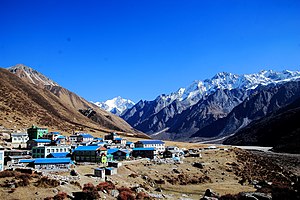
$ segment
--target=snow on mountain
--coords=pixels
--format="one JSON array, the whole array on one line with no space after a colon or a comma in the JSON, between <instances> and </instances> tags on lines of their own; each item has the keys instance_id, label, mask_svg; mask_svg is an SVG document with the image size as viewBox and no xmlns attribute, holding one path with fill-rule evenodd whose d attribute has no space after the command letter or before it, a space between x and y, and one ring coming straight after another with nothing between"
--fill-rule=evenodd
<instances>
[{"instance_id":1,"label":"snow on mountain","mask_svg":"<svg viewBox=\"0 0 300 200\"><path fill-rule=\"evenodd\" d=\"M292 71L286 70L278 72L271 70L263 70L258 73L250 74L240 75L224 72L219 73L210 79L207 79L203 81L196 80L189 86L185 88L181 88L176 92L174 92L168 95L161 95L158 97L171 102L175 100L184 101L190 101L194 98L199 99L212 93L216 91L216 89L226 89L230 90L239 88L240 89L246 89L244 90L254 89L260 85L267 85L272 83L274 84L286 82L298 79L300 78L300 71Z\"/></svg>"},{"instance_id":2,"label":"snow on mountain","mask_svg":"<svg viewBox=\"0 0 300 200\"><path fill-rule=\"evenodd\" d=\"M37 71L29 67L22 64L18 64L14 66L7 69L10 71L10 72L15 74L20 77L24 80L30 83L41 86L49 86L47 85L54 86L58 86L58 84L53 81Z\"/></svg>"},{"instance_id":3,"label":"snow on mountain","mask_svg":"<svg viewBox=\"0 0 300 200\"><path fill-rule=\"evenodd\" d=\"M109 100L108 100L104 102L95 102L94 104L105 110L117 115L119 115L123 113L126 110L134 106L136 104L132 101L127 99L124 99L119 96Z\"/></svg>"}]
</instances>

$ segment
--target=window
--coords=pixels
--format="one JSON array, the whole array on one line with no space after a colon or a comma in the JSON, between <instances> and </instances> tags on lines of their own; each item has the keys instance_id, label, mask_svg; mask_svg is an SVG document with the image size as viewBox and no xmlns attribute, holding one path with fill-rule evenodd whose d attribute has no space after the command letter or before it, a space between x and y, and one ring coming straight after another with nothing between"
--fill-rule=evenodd
<instances>
[{"instance_id":1,"label":"window","mask_svg":"<svg viewBox=\"0 0 300 200\"><path fill-rule=\"evenodd\" d=\"M47 153L50 153L50 149L47 149Z\"/></svg>"},{"instance_id":2,"label":"window","mask_svg":"<svg viewBox=\"0 0 300 200\"><path fill-rule=\"evenodd\" d=\"M54 149L51 149L52 154L54 151Z\"/></svg>"}]
</instances>

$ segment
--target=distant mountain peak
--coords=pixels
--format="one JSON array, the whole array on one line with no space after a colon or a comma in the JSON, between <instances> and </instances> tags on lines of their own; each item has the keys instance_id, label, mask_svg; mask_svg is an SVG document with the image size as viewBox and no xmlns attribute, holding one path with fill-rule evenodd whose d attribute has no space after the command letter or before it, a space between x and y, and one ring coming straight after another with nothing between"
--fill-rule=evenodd
<instances>
[{"instance_id":1,"label":"distant mountain peak","mask_svg":"<svg viewBox=\"0 0 300 200\"><path fill-rule=\"evenodd\" d=\"M48 85L53 86L59 86L58 84L41 73L34 69L23 64L17 64L17 65L7 68L10 72L16 75L27 82L37 85L41 87L48 86Z\"/></svg>"},{"instance_id":2,"label":"distant mountain peak","mask_svg":"<svg viewBox=\"0 0 300 200\"><path fill-rule=\"evenodd\" d=\"M132 101L127 99L125 99L119 96L118 96L114 98L106 101L104 102L95 102L94 104L103 109L112 113L116 115L120 115L126 110L134 106L136 104Z\"/></svg>"}]
</instances>

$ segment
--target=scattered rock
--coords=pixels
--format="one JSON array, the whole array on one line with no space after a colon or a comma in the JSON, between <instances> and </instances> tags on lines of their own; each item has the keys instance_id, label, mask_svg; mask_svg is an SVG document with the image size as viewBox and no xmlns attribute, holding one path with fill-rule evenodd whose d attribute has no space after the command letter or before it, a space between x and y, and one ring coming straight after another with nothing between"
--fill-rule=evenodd
<instances>
[{"instance_id":1,"label":"scattered rock","mask_svg":"<svg viewBox=\"0 0 300 200\"><path fill-rule=\"evenodd\" d=\"M178 173L179 175L180 171L178 169L174 168L173 171L174 173Z\"/></svg>"},{"instance_id":2,"label":"scattered rock","mask_svg":"<svg viewBox=\"0 0 300 200\"><path fill-rule=\"evenodd\" d=\"M212 190L211 189L207 189L205 192L204 197L212 197L219 198L220 196L220 195L216 193Z\"/></svg>"},{"instance_id":3,"label":"scattered rock","mask_svg":"<svg viewBox=\"0 0 300 200\"><path fill-rule=\"evenodd\" d=\"M195 163L194 162L192 166L197 168L202 169L204 168L204 165L202 163L196 162Z\"/></svg>"},{"instance_id":4,"label":"scattered rock","mask_svg":"<svg viewBox=\"0 0 300 200\"><path fill-rule=\"evenodd\" d=\"M119 191L117 190L111 190L110 193L111 196L115 198L117 198L119 195Z\"/></svg>"},{"instance_id":5,"label":"scattered rock","mask_svg":"<svg viewBox=\"0 0 300 200\"><path fill-rule=\"evenodd\" d=\"M162 189L160 188L156 188L155 191L160 192L162 192Z\"/></svg>"}]
</instances>

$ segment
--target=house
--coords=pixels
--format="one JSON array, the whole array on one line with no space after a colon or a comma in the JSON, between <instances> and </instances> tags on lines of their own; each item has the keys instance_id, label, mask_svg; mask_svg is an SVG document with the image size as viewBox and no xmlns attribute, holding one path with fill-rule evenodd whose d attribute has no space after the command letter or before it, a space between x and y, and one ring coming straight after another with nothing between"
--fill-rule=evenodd
<instances>
[{"instance_id":1,"label":"house","mask_svg":"<svg viewBox=\"0 0 300 200\"><path fill-rule=\"evenodd\" d=\"M59 145L57 146L41 146L33 147L32 150L32 157L35 158L46 158L49 154L54 153L70 153L71 147L72 146L66 145Z\"/></svg>"},{"instance_id":2,"label":"house","mask_svg":"<svg viewBox=\"0 0 300 200\"><path fill-rule=\"evenodd\" d=\"M86 133L83 133L79 134L79 135L77 139L78 142L83 143L89 143L93 141L94 139L94 137L90 134Z\"/></svg>"},{"instance_id":3,"label":"house","mask_svg":"<svg viewBox=\"0 0 300 200\"><path fill-rule=\"evenodd\" d=\"M35 159L30 159L20 160L19 163L28 164L29 167L33 167L36 169L40 170L55 171L68 171L73 163L71 159L72 158L37 158Z\"/></svg>"},{"instance_id":4,"label":"house","mask_svg":"<svg viewBox=\"0 0 300 200\"><path fill-rule=\"evenodd\" d=\"M129 141L127 141L126 144L126 148L132 148L130 149L134 148L134 143Z\"/></svg>"},{"instance_id":5,"label":"house","mask_svg":"<svg viewBox=\"0 0 300 200\"><path fill-rule=\"evenodd\" d=\"M113 153L114 153L120 149L116 148L109 148L111 149L107 149L107 161L113 161L114 160Z\"/></svg>"},{"instance_id":6,"label":"house","mask_svg":"<svg viewBox=\"0 0 300 200\"><path fill-rule=\"evenodd\" d=\"M29 140L28 133L11 133L11 143L13 148L26 148L27 146L27 141Z\"/></svg>"},{"instance_id":7,"label":"house","mask_svg":"<svg viewBox=\"0 0 300 200\"><path fill-rule=\"evenodd\" d=\"M165 151L163 153L163 157L166 158L170 158L179 157L184 155L184 152L177 147L175 146L167 146Z\"/></svg>"},{"instance_id":8,"label":"house","mask_svg":"<svg viewBox=\"0 0 300 200\"><path fill-rule=\"evenodd\" d=\"M155 150L156 152L155 148L151 147L149 148L134 148L132 152L132 156L134 157L138 157L147 158L153 159L155 155Z\"/></svg>"},{"instance_id":9,"label":"house","mask_svg":"<svg viewBox=\"0 0 300 200\"><path fill-rule=\"evenodd\" d=\"M126 139L125 139L118 137L114 139L113 142L114 143L117 145L124 146L125 148L126 144Z\"/></svg>"},{"instance_id":10,"label":"house","mask_svg":"<svg viewBox=\"0 0 300 200\"><path fill-rule=\"evenodd\" d=\"M125 149L120 149L110 154L114 155L113 156L113 159L116 160L125 160L129 158L130 154L129 150Z\"/></svg>"},{"instance_id":11,"label":"house","mask_svg":"<svg viewBox=\"0 0 300 200\"><path fill-rule=\"evenodd\" d=\"M163 152L163 157L166 158L170 158L179 157L183 155L183 152L182 152L178 150L167 150Z\"/></svg>"},{"instance_id":12,"label":"house","mask_svg":"<svg viewBox=\"0 0 300 200\"><path fill-rule=\"evenodd\" d=\"M99 177L103 179L105 179L105 168L97 168L95 169L94 170L94 176Z\"/></svg>"},{"instance_id":13,"label":"house","mask_svg":"<svg viewBox=\"0 0 300 200\"><path fill-rule=\"evenodd\" d=\"M57 138L56 136L55 143L61 145L65 145L67 141L65 136L61 135L60 134Z\"/></svg>"},{"instance_id":14,"label":"house","mask_svg":"<svg viewBox=\"0 0 300 200\"><path fill-rule=\"evenodd\" d=\"M32 149L34 147L39 147L51 144L51 140L47 139L35 139L31 140L28 140L27 143L27 149Z\"/></svg>"},{"instance_id":15,"label":"house","mask_svg":"<svg viewBox=\"0 0 300 200\"><path fill-rule=\"evenodd\" d=\"M78 143L78 136L80 136L75 134L70 136L69 137L69 141L71 144L75 144Z\"/></svg>"},{"instance_id":16,"label":"house","mask_svg":"<svg viewBox=\"0 0 300 200\"><path fill-rule=\"evenodd\" d=\"M155 154L157 154L161 153L165 151L165 142L164 142L160 140L140 140L135 143L135 148L155 148Z\"/></svg>"},{"instance_id":17,"label":"house","mask_svg":"<svg viewBox=\"0 0 300 200\"><path fill-rule=\"evenodd\" d=\"M110 141L116 140L114 139L118 137L118 135L117 134L113 132L113 133L108 134L104 136L104 140L112 140Z\"/></svg>"},{"instance_id":18,"label":"house","mask_svg":"<svg viewBox=\"0 0 300 200\"><path fill-rule=\"evenodd\" d=\"M4 149L1 145L0 147L0 171L3 171L4 169Z\"/></svg>"},{"instance_id":19,"label":"house","mask_svg":"<svg viewBox=\"0 0 300 200\"><path fill-rule=\"evenodd\" d=\"M104 142L103 138L94 137L94 138L93 142L97 142L95 143L100 142Z\"/></svg>"},{"instance_id":20,"label":"house","mask_svg":"<svg viewBox=\"0 0 300 200\"><path fill-rule=\"evenodd\" d=\"M93 146L79 146L75 149L74 150L72 156L75 161L78 162L97 162L106 163L107 161L107 156L106 158L107 153L107 149L105 147Z\"/></svg>"},{"instance_id":21,"label":"house","mask_svg":"<svg viewBox=\"0 0 300 200\"><path fill-rule=\"evenodd\" d=\"M30 140L43 138L43 135L48 133L48 129L46 128L40 128L36 126L32 125L32 127L28 129L27 130L28 135L29 139Z\"/></svg>"},{"instance_id":22,"label":"house","mask_svg":"<svg viewBox=\"0 0 300 200\"><path fill-rule=\"evenodd\" d=\"M105 174L108 175L112 175L117 174L117 168L112 167L109 167L105 168Z\"/></svg>"},{"instance_id":23,"label":"house","mask_svg":"<svg viewBox=\"0 0 300 200\"><path fill-rule=\"evenodd\" d=\"M51 132L43 134L43 139L48 139L54 141L58 138L57 137L61 135L59 132Z\"/></svg>"}]
</instances>

